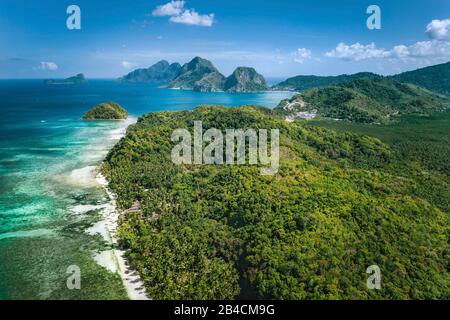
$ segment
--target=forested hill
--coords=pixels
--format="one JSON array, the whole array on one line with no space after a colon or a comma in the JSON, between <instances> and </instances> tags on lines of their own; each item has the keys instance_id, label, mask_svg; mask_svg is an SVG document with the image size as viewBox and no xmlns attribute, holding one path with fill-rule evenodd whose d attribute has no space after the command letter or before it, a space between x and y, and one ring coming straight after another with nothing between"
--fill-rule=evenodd
<instances>
[{"instance_id":1,"label":"forested hill","mask_svg":"<svg viewBox=\"0 0 450 320\"><path fill-rule=\"evenodd\" d=\"M110 186L118 195L118 204L121 208L140 207L140 211L129 212L122 216L119 231L121 245L126 249L131 265L139 271L149 295L154 299L229 299L233 298L278 299L429 299L449 298L450 277L447 269L449 248L448 235L450 222L448 182L440 175L428 172L419 162L403 159L396 151L374 138L348 133L341 133L309 125L302 121L288 123L271 110L252 107L229 108L219 107L201 107L191 111L148 113L128 129L126 136L109 153L102 170L110 182ZM176 165L171 162L171 133L178 128L193 129L193 121L203 120L203 129L250 128L280 129L280 169L276 176L262 176L257 165ZM366 269L372 265L380 266L382 274L382 290L368 290Z\"/></svg>"},{"instance_id":2,"label":"forested hill","mask_svg":"<svg viewBox=\"0 0 450 320\"><path fill-rule=\"evenodd\" d=\"M438 93L446 95L450 95L450 62L427 67L402 73L397 75L386 77L386 78L408 83L412 83ZM310 75L304 76L302 75L290 78L274 86L273 89L278 90L304 91L313 88L318 88L341 84L342 84L359 79L375 79L380 78L383 76L368 72L359 73L348 75L347 74L335 76L318 76Z\"/></svg>"},{"instance_id":3,"label":"forested hill","mask_svg":"<svg viewBox=\"0 0 450 320\"><path fill-rule=\"evenodd\" d=\"M397 115L412 114L429 114L436 111L441 111L450 107L450 99L412 84L404 83L382 77L373 79L359 79L333 86L324 88L310 89L299 94L290 99L283 100L276 109L278 113L290 119L307 116L311 117L316 116L335 119L366 123L387 123Z\"/></svg>"},{"instance_id":4,"label":"forested hill","mask_svg":"<svg viewBox=\"0 0 450 320\"><path fill-rule=\"evenodd\" d=\"M272 87L275 90L281 90L302 91L307 90L313 88L318 88L330 86L348 82L356 79L360 79L364 78L371 79L377 78L381 76L368 72L359 73L348 75L347 74L335 76L325 76L305 75L301 75L290 78Z\"/></svg>"},{"instance_id":5,"label":"forested hill","mask_svg":"<svg viewBox=\"0 0 450 320\"><path fill-rule=\"evenodd\" d=\"M393 79L404 82L412 83L442 94L450 95L450 62L446 62L448 63L436 65L415 70L399 74L392 77Z\"/></svg>"}]
</instances>

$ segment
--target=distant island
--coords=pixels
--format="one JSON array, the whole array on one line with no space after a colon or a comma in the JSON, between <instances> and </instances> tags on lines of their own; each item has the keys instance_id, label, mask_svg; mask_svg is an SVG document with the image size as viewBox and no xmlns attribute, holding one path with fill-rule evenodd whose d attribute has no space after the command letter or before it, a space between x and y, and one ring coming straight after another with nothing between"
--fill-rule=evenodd
<instances>
[{"instance_id":1,"label":"distant island","mask_svg":"<svg viewBox=\"0 0 450 320\"><path fill-rule=\"evenodd\" d=\"M143 68L137 69L118 79L123 82L140 83L166 83L172 81L179 74L181 67L180 63L175 63L169 64L166 60L162 60L148 68Z\"/></svg>"},{"instance_id":2,"label":"distant island","mask_svg":"<svg viewBox=\"0 0 450 320\"><path fill-rule=\"evenodd\" d=\"M189 62L183 65L178 76L172 81L168 85L169 88L190 89L201 92L212 92L223 91L225 81L225 77L216 69L210 61L199 57L196 57Z\"/></svg>"},{"instance_id":3,"label":"distant island","mask_svg":"<svg viewBox=\"0 0 450 320\"><path fill-rule=\"evenodd\" d=\"M200 57L196 57L189 62L181 66L177 63L169 64L167 61L163 60L146 69L137 69L118 79L125 82L141 82L139 83L154 82L167 83L167 87L171 88L191 90L199 92L219 92L240 93L264 91L269 89L263 76L256 72L255 68L245 67L238 67L229 77L225 77L209 60Z\"/></svg>"},{"instance_id":4,"label":"distant island","mask_svg":"<svg viewBox=\"0 0 450 320\"><path fill-rule=\"evenodd\" d=\"M128 116L128 112L118 104L114 102L104 102L95 106L83 115L83 120L125 120Z\"/></svg>"},{"instance_id":5,"label":"distant island","mask_svg":"<svg viewBox=\"0 0 450 320\"><path fill-rule=\"evenodd\" d=\"M171 88L190 89L201 92L222 92L239 93L264 91L269 89L263 76L257 73L255 69L247 67L239 67L227 78L218 71L210 61L196 56L194 59L184 65L181 70L179 75L173 81L169 83L168 87Z\"/></svg>"},{"instance_id":6,"label":"distant island","mask_svg":"<svg viewBox=\"0 0 450 320\"><path fill-rule=\"evenodd\" d=\"M244 67L238 67L226 80L224 88L226 92L250 92L265 91L269 89L267 85L264 77L258 73L256 71L254 68Z\"/></svg>"},{"instance_id":7,"label":"distant island","mask_svg":"<svg viewBox=\"0 0 450 320\"><path fill-rule=\"evenodd\" d=\"M83 73L80 73L76 75L65 79L52 79L44 80L44 83L47 84L80 84L87 83L87 81Z\"/></svg>"}]
</instances>

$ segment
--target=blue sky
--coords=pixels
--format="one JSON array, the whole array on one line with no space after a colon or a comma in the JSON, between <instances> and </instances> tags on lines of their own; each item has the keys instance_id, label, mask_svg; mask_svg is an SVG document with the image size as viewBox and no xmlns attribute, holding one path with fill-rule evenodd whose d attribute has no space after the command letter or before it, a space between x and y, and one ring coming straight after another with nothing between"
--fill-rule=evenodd
<instances>
[{"instance_id":1,"label":"blue sky","mask_svg":"<svg viewBox=\"0 0 450 320\"><path fill-rule=\"evenodd\" d=\"M229 75L237 65L251 66L267 77L285 77L302 74L331 75L364 71L391 74L450 60L450 0L411 1L401 0L316 0L312 1L300 0L191 0L171 2L167 0L126 1L48 0L35 1L15 0L0 0L0 78L39 78L64 77L83 72L89 78L111 78L118 77L137 67L147 67L161 59L183 63L198 55L211 60L222 73ZM66 9L73 3L81 8L81 30L68 30L66 26ZM381 30L369 30L366 25L368 6L374 4L381 8Z\"/></svg>"}]
</instances>

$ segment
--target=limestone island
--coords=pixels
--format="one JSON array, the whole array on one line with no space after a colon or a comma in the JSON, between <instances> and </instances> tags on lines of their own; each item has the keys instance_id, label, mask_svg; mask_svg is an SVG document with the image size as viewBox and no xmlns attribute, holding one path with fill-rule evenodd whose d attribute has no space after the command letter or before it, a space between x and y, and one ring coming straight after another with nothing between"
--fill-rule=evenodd
<instances>
[{"instance_id":1,"label":"limestone island","mask_svg":"<svg viewBox=\"0 0 450 320\"><path fill-rule=\"evenodd\" d=\"M123 120L128 118L128 112L118 104L114 102L104 102L95 106L83 115L83 120Z\"/></svg>"},{"instance_id":2,"label":"limestone island","mask_svg":"<svg viewBox=\"0 0 450 320\"><path fill-rule=\"evenodd\" d=\"M76 75L65 79L52 79L44 80L44 83L47 84L82 84L87 83L87 81L83 73L80 73Z\"/></svg>"},{"instance_id":3,"label":"limestone island","mask_svg":"<svg viewBox=\"0 0 450 320\"><path fill-rule=\"evenodd\" d=\"M178 63L174 63L170 64L164 60L160 61L147 69L137 69L120 78L119 81L124 82L151 83L166 83L168 88L177 89L192 90L198 92L221 92L236 93L259 92L269 90L264 77L253 68L247 67L238 67L229 77L225 77L209 60L200 57L196 57L182 66Z\"/></svg>"}]
</instances>

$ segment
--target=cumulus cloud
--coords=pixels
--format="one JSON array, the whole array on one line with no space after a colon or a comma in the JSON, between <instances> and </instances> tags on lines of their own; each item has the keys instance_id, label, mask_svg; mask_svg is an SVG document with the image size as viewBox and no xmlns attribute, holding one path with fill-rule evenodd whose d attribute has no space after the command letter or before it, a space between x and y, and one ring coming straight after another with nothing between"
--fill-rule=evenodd
<instances>
[{"instance_id":1,"label":"cumulus cloud","mask_svg":"<svg viewBox=\"0 0 450 320\"><path fill-rule=\"evenodd\" d=\"M427 25L426 30L426 32L431 39L440 40L450 40L450 19L439 20L435 19L437 20L433 20Z\"/></svg>"},{"instance_id":2,"label":"cumulus cloud","mask_svg":"<svg viewBox=\"0 0 450 320\"><path fill-rule=\"evenodd\" d=\"M412 59L435 59L450 58L450 42L444 41L430 40L432 41L420 41L408 46L404 45L398 45L389 50L377 48L375 44L373 43L366 45L356 43L352 45L346 45L345 43L341 43L334 49L324 54L328 57L331 57L349 61L358 61L377 58L399 59L403 60Z\"/></svg>"},{"instance_id":3,"label":"cumulus cloud","mask_svg":"<svg viewBox=\"0 0 450 320\"><path fill-rule=\"evenodd\" d=\"M58 65L56 63L48 61L41 61L40 64L39 69L44 70L48 70L53 71L58 69Z\"/></svg>"},{"instance_id":4,"label":"cumulus cloud","mask_svg":"<svg viewBox=\"0 0 450 320\"><path fill-rule=\"evenodd\" d=\"M153 10L152 15L155 16L170 16L169 21L182 24L209 27L214 24L214 14L201 15L194 9L185 9L185 1L171 1L171 2L158 6Z\"/></svg>"},{"instance_id":5,"label":"cumulus cloud","mask_svg":"<svg viewBox=\"0 0 450 320\"><path fill-rule=\"evenodd\" d=\"M185 1L171 1L171 2L158 6L153 10L152 15L155 16L176 16L181 14L184 8Z\"/></svg>"},{"instance_id":6,"label":"cumulus cloud","mask_svg":"<svg viewBox=\"0 0 450 320\"><path fill-rule=\"evenodd\" d=\"M365 45L358 43L348 45L342 42L337 45L335 49L325 53L326 56L350 61L358 61L376 58L386 58L390 60L416 61L421 62L441 62L450 59L450 19L439 20L435 19L430 22L426 28L426 32L432 40L426 41L420 41L410 45L399 44L388 50L376 47L374 43Z\"/></svg>"},{"instance_id":7,"label":"cumulus cloud","mask_svg":"<svg viewBox=\"0 0 450 320\"><path fill-rule=\"evenodd\" d=\"M396 58L404 59L409 58L441 58L450 57L450 42L433 40L431 41L424 41L418 42L410 46L400 45L393 48L390 53L391 57Z\"/></svg>"},{"instance_id":8,"label":"cumulus cloud","mask_svg":"<svg viewBox=\"0 0 450 320\"><path fill-rule=\"evenodd\" d=\"M122 61L121 64L125 69L131 69L137 66L137 65L138 64L127 61Z\"/></svg>"},{"instance_id":9,"label":"cumulus cloud","mask_svg":"<svg viewBox=\"0 0 450 320\"><path fill-rule=\"evenodd\" d=\"M409 47L408 47L404 45L397 45L399 46L395 46L391 51L391 55L394 57L402 59L409 57L410 55Z\"/></svg>"},{"instance_id":10,"label":"cumulus cloud","mask_svg":"<svg viewBox=\"0 0 450 320\"><path fill-rule=\"evenodd\" d=\"M336 48L324 54L328 57L332 57L341 59L345 60L349 60L358 61L373 58L381 58L389 56L389 52L383 49L378 49L374 43L365 45L358 43L348 45L342 42L338 44Z\"/></svg>"},{"instance_id":11,"label":"cumulus cloud","mask_svg":"<svg viewBox=\"0 0 450 320\"><path fill-rule=\"evenodd\" d=\"M209 27L213 25L214 21L214 14L205 15L201 15L196 12L196 11L192 9L193 10L185 10L182 14L177 16L173 16L169 19L171 22L184 24L191 25L204 26Z\"/></svg>"},{"instance_id":12,"label":"cumulus cloud","mask_svg":"<svg viewBox=\"0 0 450 320\"><path fill-rule=\"evenodd\" d=\"M295 53L294 57L294 61L300 63L304 63L306 60L311 59L312 55L311 51L309 49L303 48L299 48Z\"/></svg>"}]
</instances>

